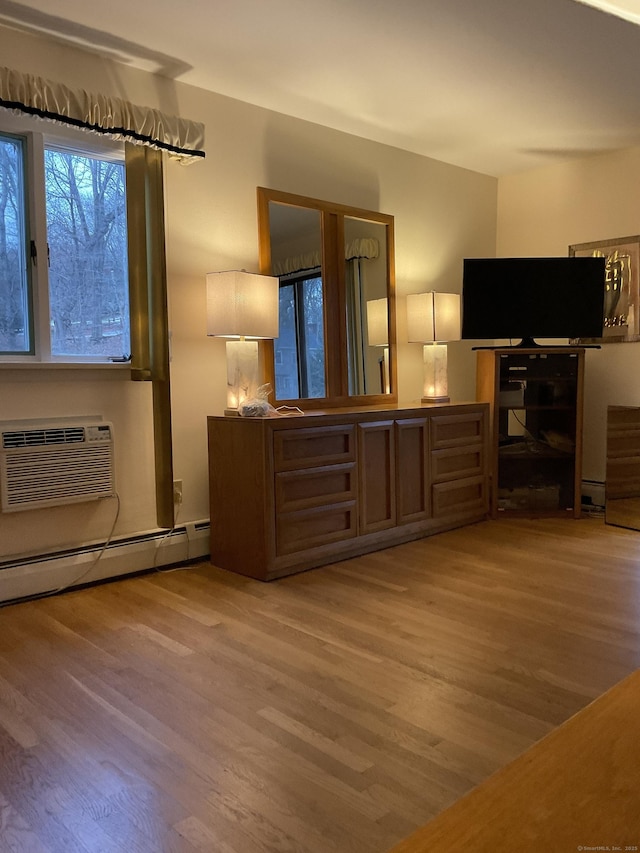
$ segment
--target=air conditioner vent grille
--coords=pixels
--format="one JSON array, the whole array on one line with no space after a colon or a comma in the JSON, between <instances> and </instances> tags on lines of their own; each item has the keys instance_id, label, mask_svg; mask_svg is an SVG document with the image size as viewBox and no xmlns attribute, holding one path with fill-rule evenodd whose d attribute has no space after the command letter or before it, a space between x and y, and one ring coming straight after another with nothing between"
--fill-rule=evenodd
<instances>
[{"instance_id":1,"label":"air conditioner vent grille","mask_svg":"<svg viewBox=\"0 0 640 853\"><path fill-rule=\"evenodd\" d=\"M107 497L115 495L114 450L111 424L100 422L66 426L44 426L31 429L0 429L0 486L2 511L7 512L73 503Z\"/></svg>"},{"instance_id":2,"label":"air conditioner vent grille","mask_svg":"<svg viewBox=\"0 0 640 853\"><path fill-rule=\"evenodd\" d=\"M34 429L2 432L2 448L10 448L40 446L56 444L65 444L82 442L85 438L85 429L81 426L76 427L62 427L43 429Z\"/></svg>"}]
</instances>

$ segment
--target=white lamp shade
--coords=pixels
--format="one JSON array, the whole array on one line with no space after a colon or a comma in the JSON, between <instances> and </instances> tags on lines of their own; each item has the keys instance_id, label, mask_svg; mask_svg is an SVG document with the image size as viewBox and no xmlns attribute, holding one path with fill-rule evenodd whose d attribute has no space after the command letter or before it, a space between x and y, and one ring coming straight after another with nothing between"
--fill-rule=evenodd
<instances>
[{"instance_id":1,"label":"white lamp shade","mask_svg":"<svg viewBox=\"0 0 640 853\"><path fill-rule=\"evenodd\" d=\"M460 295L455 293L427 292L407 295L407 329L409 342L428 342L461 340L461 304Z\"/></svg>"},{"instance_id":2,"label":"white lamp shade","mask_svg":"<svg viewBox=\"0 0 640 853\"><path fill-rule=\"evenodd\" d=\"M386 297L374 300L370 300L366 302L367 318L367 324L368 342L369 346L388 346L388 301Z\"/></svg>"},{"instance_id":3,"label":"white lamp shade","mask_svg":"<svg viewBox=\"0 0 640 853\"><path fill-rule=\"evenodd\" d=\"M277 338L279 334L279 278L250 273L242 271L209 272L206 277L207 293L207 334L211 336L260 338L269 339Z\"/></svg>"}]
</instances>

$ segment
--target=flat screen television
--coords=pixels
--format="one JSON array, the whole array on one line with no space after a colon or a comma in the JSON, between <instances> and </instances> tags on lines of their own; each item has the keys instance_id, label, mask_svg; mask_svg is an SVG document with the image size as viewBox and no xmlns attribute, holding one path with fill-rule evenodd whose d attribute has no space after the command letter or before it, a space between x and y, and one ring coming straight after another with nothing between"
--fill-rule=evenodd
<instances>
[{"instance_id":1,"label":"flat screen television","mask_svg":"<svg viewBox=\"0 0 640 853\"><path fill-rule=\"evenodd\" d=\"M521 339L519 346L536 346L535 338L594 338L602 336L604 310L605 258L583 257L551 257L547 258L507 258L465 259L463 263L462 314L462 338L476 340Z\"/></svg>"}]
</instances>

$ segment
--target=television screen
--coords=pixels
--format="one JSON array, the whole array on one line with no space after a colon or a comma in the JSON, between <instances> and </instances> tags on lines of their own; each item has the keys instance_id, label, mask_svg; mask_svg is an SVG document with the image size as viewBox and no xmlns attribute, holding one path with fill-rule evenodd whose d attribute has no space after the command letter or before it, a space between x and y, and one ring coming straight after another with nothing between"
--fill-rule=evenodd
<instances>
[{"instance_id":1,"label":"television screen","mask_svg":"<svg viewBox=\"0 0 640 853\"><path fill-rule=\"evenodd\" d=\"M605 258L583 257L554 257L550 258L507 258L465 259L463 269L462 310L462 339L522 339L522 343L533 343L534 338L590 338L602 336L604 309Z\"/></svg>"}]
</instances>

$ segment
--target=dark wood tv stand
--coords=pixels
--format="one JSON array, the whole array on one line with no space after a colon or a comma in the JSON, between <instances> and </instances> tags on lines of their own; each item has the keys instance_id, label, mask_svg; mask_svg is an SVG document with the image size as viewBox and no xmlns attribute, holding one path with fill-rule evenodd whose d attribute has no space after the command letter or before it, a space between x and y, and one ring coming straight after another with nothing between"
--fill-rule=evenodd
<instances>
[{"instance_id":1,"label":"dark wood tv stand","mask_svg":"<svg viewBox=\"0 0 640 853\"><path fill-rule=\"evenodd\" d=\"M581 480L584 347L537 347L528 348L514 347L477 350L477 399L490 403L491 413L490 445L491 491L491 514L495 518L502 513L517 513L531 515L571 515L578 519L581 511Z\"/></svg>"}]
</instances>

